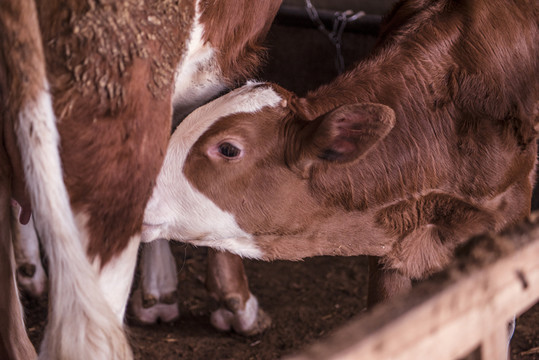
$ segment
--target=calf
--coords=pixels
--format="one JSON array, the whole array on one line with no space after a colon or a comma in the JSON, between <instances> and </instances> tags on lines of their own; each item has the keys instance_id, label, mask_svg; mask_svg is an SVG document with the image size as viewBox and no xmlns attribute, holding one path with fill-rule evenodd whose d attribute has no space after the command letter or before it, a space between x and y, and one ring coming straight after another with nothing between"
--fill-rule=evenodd
<instances>
[{"instance_id":1,"label":"calf","mask_svg":"<svg viewBox=\"0 0 539 360\"><path fill-rule=\"evenodd\" d=\"M0 4L0 102L1 106L0 217L2 231L0 245L0 317L7 320L0 329L0 358L32 358L35 353L25 333L13 274L14 262L10 233L11 197L22 206L21 222L28 222L31 209L49 262L51 312L40 355L46 358L81 358L120 359L132 357L121 325L138 250L143 213L163 159L170 132L172 109L175 104L185 111L209 98L252 71L258 62L258 42L267 31L281 1L275 0L262 1L166 2L149 0L141 2L108 0L82 2L15 0Z\"/></svg>"},{"instance_id":2,"label":"calf","mask_svg":"<svg viewBox=\"0 0 539 360\"><path fill-rule=\"evenodd\" d=\"M447 264L455 247L476 234L500 230L523 219L529 214L537 151L536 138L539 104L539 9L536 1L448 0L434 1L412 0L399 2L387 19L378 45L370 57L330 83L300 98L274 84L251 83L196 110L181 124L171 138L165 160L144 216L143 239L170 238L225 250L250 258L294 260L317 255L370 255L369 305L410 288L412 279L422 279Z\"/></svg>"}]
</instances>

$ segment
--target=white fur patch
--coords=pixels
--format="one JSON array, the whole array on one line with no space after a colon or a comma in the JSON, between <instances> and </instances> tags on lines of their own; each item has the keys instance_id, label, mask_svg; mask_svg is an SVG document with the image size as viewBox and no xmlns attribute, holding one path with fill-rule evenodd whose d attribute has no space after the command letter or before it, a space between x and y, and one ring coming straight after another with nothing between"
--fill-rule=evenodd
<instances>
[{"instance_id":1,"label":"white fur patch","mask_svg":"<svg viewBox=\"0 0 539 360\"><path fill-rule=\"evenodd\" d=\"M76 225L79 230L80 236L80 241L83 248L86 253L87 251L90 240L88 231L87 224L89 220L89 216L87 212L83 211L77 211L74 215ZM93 268L97 274L97 269L99 269L99 265L93 264Z\"/></svg>"},{"instance_id":2,"label":"white fur patch","mask_svg":"<svg viewBox=\"0 0 539 360\"><path fill-rule=\"evenodd\" d=\"M191 185L183 173L183 168L189 151L199 137L214 123L220 118L237 113L253 113L267 106L277 106L282 100L272 88L255 83L248 84L197 109L183 121L172 136L168 148L166 157L151 198L146 208L142 238L144 242L160 238L172 239L232 252L244 257L260 258L262 253L253 240L252 236L241 229L231 214L222 210Z\"/></svg>"},{"instance_id":3,"label":"white fur patch","mask_svg":"<svg viewBox=\"0 0 539 360\"><path fill-rule=\"evenodd\" d=\"M123 322L126 307L131 287L137 259L137 254L140 243L140 235L136 235L130 238L128 245L124 250L105 265L103 269L99 272L98 279L99 284L105 298L120 322ZM93 266L97 266L99 262L97 260Z\"/></svg>"},{"instance_id":4,"label":"white fur patch","mask_svg":"<svg viewBox=\"0 0 539 360\"><path fill-rule=\"evenodd\" d=\"M199 1L197 1L195 14L189 40L187 44L186 51L182 59L175 72L175 88L172 100L176 115L182 118L197 107L225 89L221 75L221 72L215 58L215 50L210 43L204 43L203 38L204 29L199 20L200 16L199 5Z\"/></svg>"},{"instance_id":5,"label":"white fur patch","mask_svg":"<svg viewBox=\"0 0 539 360\"><path fill-rule=\"evenodd\" d=\"M178 280L177 276L176 263L170 247L169 241L164 239L158 239L141 246L140 265L140 281L137 288L130 298L130 308L133 315L138 321L146 324L155 323L160 319L166 322L176 319L179 315L178 304L176 300L172 303L164 303L160 302L163 297L169 297L176 294ZM152 298L157 301L154 305L144 308L142 298Z\"/></svg>"},{"instance_id":6,"label":"white fur patch","mask_svg":"<svg viewBox=\"0 0 539 360\"><path fill-rule=\"evenodd\" d=\"M176 263L170 248L168 240L163 239L159 239L143 246L141 250L141 282L144 293L151 294L157 299L162 295L174 292L177 288L177 281Z\"/></svg>"}]
</instances>

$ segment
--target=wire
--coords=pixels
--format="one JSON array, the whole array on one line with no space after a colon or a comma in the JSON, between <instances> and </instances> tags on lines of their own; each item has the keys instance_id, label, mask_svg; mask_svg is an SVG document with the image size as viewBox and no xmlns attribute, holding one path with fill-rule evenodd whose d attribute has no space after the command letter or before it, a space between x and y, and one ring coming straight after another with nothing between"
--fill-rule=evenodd
<instances>
[{"instance_id":1,"label":"wire","mask_svg":"<svg viewBox=\"0 0 539 360\"><path fill-rule=\"evenodd\" d=\"M305 0L306 5L305 7L308 14L311 19L317 26L319 30L327 36L334 46L336 50L335 64L337 69L338 74L343 73L345 68L343 55L342 54L342 35L347 23L350 22L355 21L365 15L365 11L360 11L356 13L351 10L347 10L342 12L334 12L334 19L333 28L330 32L321 20L316 9L312 4L310 0Z\"/></svg>"}]
</instances>

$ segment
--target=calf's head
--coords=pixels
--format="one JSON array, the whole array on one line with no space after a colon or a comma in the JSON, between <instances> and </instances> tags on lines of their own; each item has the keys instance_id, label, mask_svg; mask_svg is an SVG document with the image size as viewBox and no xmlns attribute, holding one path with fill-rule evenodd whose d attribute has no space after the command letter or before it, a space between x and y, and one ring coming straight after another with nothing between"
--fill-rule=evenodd
<instances>
[{"instance_id":1,"label":"calf's head","mask_svg":"<svg viewBox=\"0 0 539 360\"><path fill-rule=\"evenodd\" d=\"M296 258L327 253L325 245L331 236L346 231L346 215L351 209L327 205L330 194L319 194L312 186L312 176L332 176L332 168L348 166L365 156L392 129L395 119L393 111L385 105L365 103L342 106L311 120L304 118L309 110L289 92L274 85L250 83L198 109L182 122L171 138L164 163L151 199L146 209L142 238L147 242L157 238L168 238L226 250L242 256L267 259L280 258Z\"/></svg>"}]
</instances>

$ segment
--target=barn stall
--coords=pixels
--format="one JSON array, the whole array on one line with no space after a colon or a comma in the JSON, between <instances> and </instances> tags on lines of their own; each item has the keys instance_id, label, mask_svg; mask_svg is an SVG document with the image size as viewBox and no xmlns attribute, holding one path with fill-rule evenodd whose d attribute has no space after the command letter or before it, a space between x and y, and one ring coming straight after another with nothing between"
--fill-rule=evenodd
<instances>
[{"instance_id":1,"label":"barn stall","mask_svg":"<svg viewBox=\"0 0 539 360\"><path fill-rule=\"evenodd\" d=\"M382 306L369 313L365 312L367 287L367 262L365 257L334 258L320 257L298 262L279 261L268 263L247 260L245 264L252 291L273 321L271 328L263 334L250 337L218 332L209 324L209 313L214 307L207 295L204 286L206 249L174 243L173 249L178 265L178 290L180 297L180 319L170 324L143 326L135 323L128 317L129 330L136 359L273 359L291 356L295 359L355 359L361 354L367 359L450 359L464 356L483 342L483 359L502 359L505 323L515 314L519 315L510 351L511 359L528 360L539 359L539 280L537 259L539 254L537 219L522 229L495 239L484 239L463 253L450 270L436 276L433 280L417 285L412 293ZM306 12L304 0L286 0L267 39L268 59L258 78L276 82L301 94L333 78L339 71L365 56L374 44L380 18L394 1L343 0L311 1L318 14ZM46 317L46 299L25 298L28 331L35 346L40 343ZM484 249L483 257L476 257L474 249ZM518 244L507 251L508 244ZM538 208L539 202L534 200L534 208ZM335 12L342 13L336 21ZM347 8L353 11L342 15ZM326 30L319 30L321 22Z\"/></svg>"}]
</instances>

